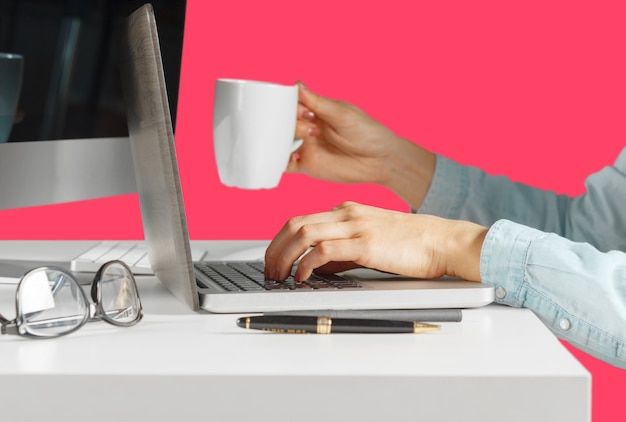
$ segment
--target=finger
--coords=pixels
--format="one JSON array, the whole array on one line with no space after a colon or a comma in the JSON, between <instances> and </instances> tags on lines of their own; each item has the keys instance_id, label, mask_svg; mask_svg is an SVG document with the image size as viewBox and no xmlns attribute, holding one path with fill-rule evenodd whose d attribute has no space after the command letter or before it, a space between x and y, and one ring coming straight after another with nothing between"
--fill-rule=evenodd
<instances>
[{"instance_id":1,"label":"finger","mask_svg":"<svg viewBox=\"0 0 626 422\"><path fill-rule=\"evenodd\" d=\"M323 223L334 223L342 221L345 219L342 214L332 210L328 211L301 216L293 217L286 222L270 244L267 250L270 253L277 249L284 247L288 240L294 236L300 230L302 226L309 225L313 225Z\"/></svg>"},{"instance_id":2,"label":"finger","mask_svg":"<svg viewBox=\"0 0 626 422\"><path fill-rule=\"evenodd\" d=\"M336 270L343 270L355 268L359 266L357 262L361 257L363 249L359 238L342 238L344 239L328 240L320 242L306 255L299 262L294 278L299 281L308 279L314 270L323 267L329 268L332 264Z\"/></svg>"},{"instance_id":3,"label":"finger","mask_svg":"<svg viewBox=\"0 0 626 422\"><path fill-rule=\"evenodd\" d=\"M351 237L354 233L355 226L349 222L341 222L340 213L330 211L301 217L294 217L286 223L267 248L265 258L266 265L265 272L266 278L284 280L289 274L293 264L310 246L314 246L321 241L331 239Z\"/></svg>"},{"instance_id":4,"label":"finger","mask_svg":"<svg viewBox=\"0 0 626 422\"><path fill-rule=\"evenodd\" d=\"M291 154L285 171L289 173L293 173L308 174L309 166L314 165L317 161L317 157L314 145L310 145L315 142L312 138L305 138L303 144L298 150Z\"/></svg>"},{"instance_id":5,"label":"finger","mask_svg":"<svg viewBox=\"0 0 626 422\"><path fill-rule=\"evenodd\" d=\"M365 207L361 205L353 202L344 202L337 207L329 211L302 216L293 217L286 222L271 242L266 251L265 260L266 264L265 275L268 279L276 277L279 271L278 268L292 265L295 259L287 264L280 262L281 258L284 259L283 254L294 237L300 232L300 236L304 236L313 226L321 224L329 224L336 225L337 223L349 221L354 212L349 211L357 207ZM322 227L318 228L318 236L314 239L318 241L332 238L333 227ZM300 254L311 245L309 244L298 252ZM288 166L296 167L297 163L290 163ZM302 230L307 225L308 229ZM298 161L294 154L294 160ZM290 257L285 260L289 261ZM291 257L296 253L294 252Z\"/></svg>"},{"instance_id":6,"label":"finger","mask_svg":"<svg viewBox=\"0 0 626 422\"><path fill-rule=\"evenodd\" d=\"M307 88L301 83L299 83L299 99L301 104L318 116L325 120L332 119L332 117L337 115L343 111L342 103L338 101L329 99L314 93Z\"/></svg>"},{"instance_id":7,"label":"finger","mask_svg":"<svg viewBox=\"0 0 626 422\"><path fill-rule=\"evenodd\" d=\"M294 152L290 157L287 167L285 171L289 173L299 173L301 172L300 165L300 153L298 152Z\"/></svg>"},{"instance_id":8,"label":"finger","mask_svg":"<svg viewBox=\"0 0 626 422\"><path fill-rule=\"evenodd\" d=\"M270 243L265 254L265 279L276 279L278 275L281 264L279 260L285 247L289 241L295 234L301 225L308 221L314 222L318 218L318 214L314 214L307 216L300 216L294 217L288 220ZM287 168L292 165L291 161Z\"/></svg>"},{"instance_id":9,"label":"finger","mask_svg":"<svg viewBox=\"0 0 626 422\"><path fill-rule=\"evenodd\" d=\"M366 210L371 208L370 206L364 205L361 204L353 201L345 201L331 209L331 211L344 211L348 210L352 208L357 208L362 210Z\"/></svg>"},{"instance_id":10,"label":"finger","mask_svg":"<svg viewBox=\"0 0 626 422\"><path fill-rule=\"evenodd\" d=\"M300 119L308 121L313 121L315 117L315 114L309 109L303 105L299 103L298 105L298 109L297 113L298 119Z\"/></svg>"},{"instance_id":11,"label":"finger","mask_svg":"<svg viewBox=\"0 0 626 422\"><path fill-rule=\"evenodd\" d=\"M296 139L303 139L308 137L317 136L321 133L317 125L314 122L298 120L296 127L295 136Z\"/></svg>"},{"instance_id":12,"label":"finger","mask_svg":"<svg viewBox=\"0 0 626 422\"><path fill-rule=\"evenodd\" d=\"M282 253L281 259L285 261L278 260L278 269L277 276L282 280L289 276L294 262L306 251L311 247L315 248L319 244L330 240L347 239L353 237L355 233L353 224L349 222L345 222L339 223L333 222L331 223L321 223L302 226L298 232L294 235L286 245Z\"/></svg>"},{"instance_id":13,"label":"finger","mask_svg":"<svg viewBox=\"0 0 626 422\"><path fill-rule=\"evenodd\" d=\"M341 272L346 271L357 268L363 268L363 266L352 262L340 262L332 261L319 267L313 270L314 273L319 274L332 274Z\"/></svg>"}]
</instances>

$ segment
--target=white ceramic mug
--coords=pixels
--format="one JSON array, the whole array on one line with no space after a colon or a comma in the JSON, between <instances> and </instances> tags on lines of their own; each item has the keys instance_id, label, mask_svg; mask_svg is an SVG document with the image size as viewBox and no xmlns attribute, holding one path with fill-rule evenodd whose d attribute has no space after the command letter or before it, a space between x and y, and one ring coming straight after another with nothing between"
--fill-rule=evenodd
<instances>
[{"instance_id":1,"label":"white ceramic mug","mask_svg":"<svg viewBox=\"0 0 626 422\"><path fill-rule=\"evenodd\" d=\"M0 142L7 142L12 127L21 89L22 78L23 57L20 55L8 53L0 53Z\"/></svg>"},{"instance_id":2,"label":"white ceramic mug","mask_svg":"<svg viewBox=\"0 0 626 422\"><path fill-rule=\"evenodd\" d=\"M246 189L269 189L277 186L293 152L301 145L302 141L294 139L297 116L298 92L298 85L283 85L274 83L244 80L226 79L218 79L215 86L213 130L215 155L220 179L224 185Z\"/></svg>"}]
</instances>

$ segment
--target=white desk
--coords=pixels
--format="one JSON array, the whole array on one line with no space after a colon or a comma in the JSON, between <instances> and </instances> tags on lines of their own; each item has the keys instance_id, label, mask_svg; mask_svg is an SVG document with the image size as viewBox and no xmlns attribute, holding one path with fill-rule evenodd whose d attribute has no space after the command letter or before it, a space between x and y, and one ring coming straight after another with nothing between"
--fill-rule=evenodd
<instances>
[{"instance_id":1,"label":"white desk","mask_svg":"<svg viewBox=\"0 0 626 422\"><path fill-rule=\"evenodd\" d=\"M12 336L0 336L0 405L2 420L112 421L187 421L194 420L231 421L459 421L589 421L591 410L591 376L530 311L492 305L482 309L464 311L462 323L444 323L440 332L422 335L283 335L243 330L235 326L236 315L214 315L190 312L152 277L140 277L138 281L146 316L136 327L120 328L101 322L88 324L75 334L52 340L30 340ZM65 261L92 242L58 242L0 241L1 258ZM0 288L0 314L14 318L14 286L3 284ZM199 247L206 246L215 256L250 242L192 242Z\"/></svg>"}]
</instances>

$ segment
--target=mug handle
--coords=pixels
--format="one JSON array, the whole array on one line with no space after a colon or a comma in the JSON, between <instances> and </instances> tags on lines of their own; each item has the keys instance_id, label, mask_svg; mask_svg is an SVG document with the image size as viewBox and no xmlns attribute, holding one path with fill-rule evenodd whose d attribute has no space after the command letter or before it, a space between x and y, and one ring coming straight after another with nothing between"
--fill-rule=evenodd
<instances>
[{"instance_id":1,"label":"mug handle","mask_svg":"<svg viewBox=\"0 0 626 422\"><path fill-rule=\"evenodd\" d=\"M295 139L292 146L291 152L292 154L296 152L301 146L303 143L303 139Z\"/></svg>"}]
</instances>

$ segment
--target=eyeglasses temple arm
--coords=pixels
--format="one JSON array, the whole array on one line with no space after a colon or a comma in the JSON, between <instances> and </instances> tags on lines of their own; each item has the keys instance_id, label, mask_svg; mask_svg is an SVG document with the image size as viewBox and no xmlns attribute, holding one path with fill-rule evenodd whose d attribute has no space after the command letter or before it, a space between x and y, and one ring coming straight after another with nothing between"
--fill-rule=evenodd
<instances>
[{"instance_id":1,"label":"eyeglasses temple arm","mask_svg":"<svg viewBox=\"0 0 626 422\"><path fill-rule=\"evenodd\" d=\"M12 321L8 320L0 314L0 334L17 334L17 325L15 320Z\"/></svg>"}]
</instances>

